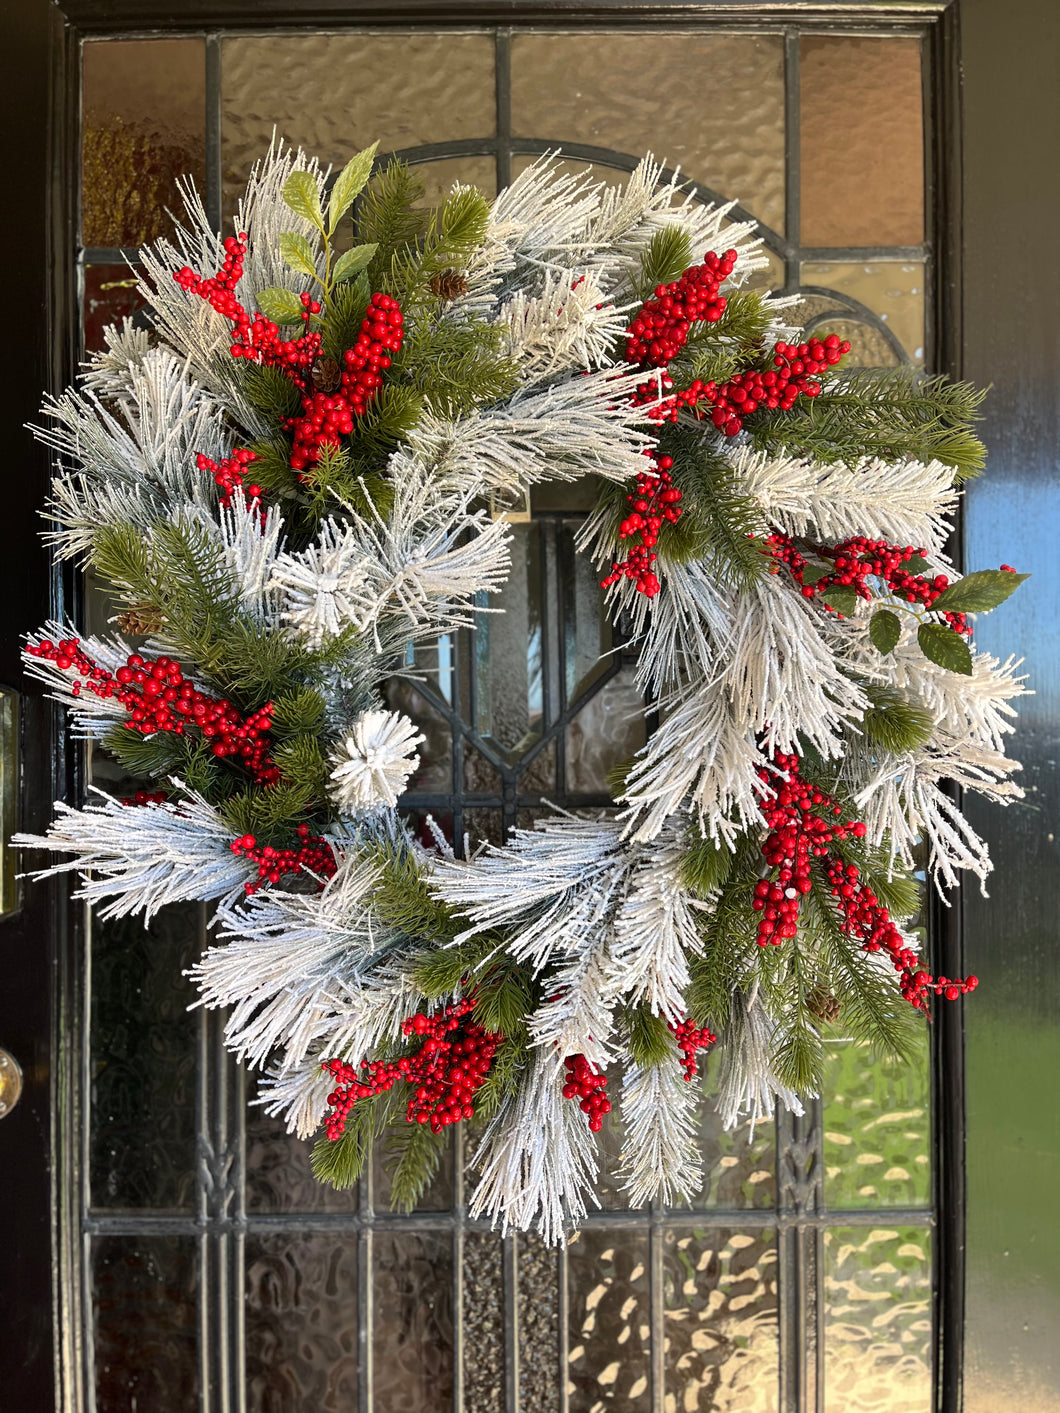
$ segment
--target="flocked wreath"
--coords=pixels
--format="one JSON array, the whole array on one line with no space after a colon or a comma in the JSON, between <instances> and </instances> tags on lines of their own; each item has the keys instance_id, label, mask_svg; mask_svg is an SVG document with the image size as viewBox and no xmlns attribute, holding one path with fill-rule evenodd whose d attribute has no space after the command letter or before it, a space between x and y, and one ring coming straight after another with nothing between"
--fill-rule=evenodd
<instances>
[{"instance_id":1,"label":"flocked wreath","mask_svg":"<svg viewBox=\"0 0 1060 1413\"><path fill-rule=\"evenodd\" d=\"M1012 664L973 650L968 615L997 606L1023 578L1007 567L958 577L944 551L961 480L981 469L974 389L909 370L843 369L847 344L792 328L795 301L747 288L764 261L752 228L687 198L648 158L618 191L539 160L493 201L463 185L427 215L411 170L394 162L370 181L375 149L358 154L336 178L277 144L253 174L231 237L221 243L189 187L187 229L141 254L151 328L113 327L75 389L48 403L44 439L59 457L48 511L55 554L91 567L118 600L117 635L90 639L57 622L27 640L26 663L68 708L71 722L138 782L130 796L59 806L50 833L18 842L57 851L103 916L144 915L181 899L213 902L215 941L193 970L207 1005L228 1007L227 1043L263 1074L261 1100L315 1145L317 1175L340 1186L354 1182L379 1136L392 1145L395 1200L410 1205L434 1171L451 1123L476 1121L474 1212L558 1240L593 1192L596 1134L616 1101L625 1124L622 1169L630 1203L674 1199L698 1186L697 1107L702 1052L718 1047L723 1120L799 1106L819 1085L823 1039L833 1027L901 1056L936 998L956 999L976 980L931 976L910 922L919 909L915 851L923 840L940 884L990 869L986 850L956 806L953 785L1005 802L1019 795L1003 750L1021 683ZM582 818L555 812L499 847L415 835L396 808L423 741L412 721L384 707L379 686L406 662L406 646L464 625L508 574L511 530L501 511L543 481L585 478L599 490L579 546L599 564L610 610L639 640L638 682L662 722L621 777L613 809Z\"/></svg>"}]
</instances>

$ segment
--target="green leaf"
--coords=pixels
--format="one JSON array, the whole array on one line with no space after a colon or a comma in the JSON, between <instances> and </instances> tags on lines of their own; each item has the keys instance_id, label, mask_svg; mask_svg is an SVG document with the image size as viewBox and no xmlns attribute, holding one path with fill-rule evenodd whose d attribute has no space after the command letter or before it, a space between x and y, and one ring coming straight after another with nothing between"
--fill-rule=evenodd
<instances>
[{"instance_id":1,"label":"green leaf","mask_svg":"<svg viewBox=\"0 0 1060 1413\"><path fill-rule=\"evenodd\" d=\"M368 265L374 256L378 247L375 243L357 246L344 252L336 263L333 273L333 283L339 283L353 279Z\"/></svg>"},{"instance_id":2,"label":"green leaf","mask_svg":"<svg viewBox=\"0 0 1060 1413\"><path fill-rule=\"evenodd\" d=\"M278 287L272 287L261 292L257 299L257 307L266 318L279 325L294 325L299 323L305 310L298 296L291 291Z\"/></svg>"},{"instance_id":3,"label":"green leaf","mask_svg":"<svg viewBox=\"0 0 1060 1413\"><path fill-rule=\"evenodd\" d=\"M1003 602L1030 576L1000 569L977 571L950 585L931 605L932 611L962 612L988 612Z\"/></svg>"},{"instance_id":4,"label":"green leaf","mask_svg":"<svg viewBox=\"0 0 1060 1413\"><path fill-rule=\"evenodd\" d=\"M371 174L378 143L377 141L351 158L337 178L332 189L328 206L328 234L334 234L340 220L366 185Z\"/></svg>"},{"instance_id":5,"label":"green leaf","mask_svg":"<svg viewBox=\"0 0 1060 1413\"><path fill-rule=\"evenodd\" d=\"M307 220L324 234L324 226L317 180L310 172L303 170L294 170L288 178L282 192L284 202L295 214Z\"/></svg>"},{"instance_id":6,"label":"green leaf","mask_svg":"<svg viewBox=\"0 0 1060 1413\"><path fill-rule=\"evenodd\" d=\"M970 649L964 638L949 626L935 623L923 623L918 630L918 642L925 656L935 664L963 675L972 675L973 669Z\"/></svg>"},{"instance_id":7,"label":"green leaf","mask_svg":"<svg viewBox=\"0 0 1060 1413\"><path fill-rule=\"evenodd\" d=\"M809 586L815 585L824 577L830 573L834 572L834 565L830 563L813 564L809 563L803 568L802 583Z\"/></svg>"},{"instance_id":8,"label":"green leaf","mask_svg":"<svg viewBox=\"0 0 1060 1413\"><path fill-rule=\"evenodd\" d=\"M885 655L891 653L899 641L901 634L901 623L897 614L890 610L881 609L874 613L869 623L870 640L880 653Z\"/></svg>"},{"instance_id":9,"label":"green leaf","mask_svg":"<svg viewBox=\"0 0 1060 1413\"><path fill-rule=\"evenodd\" d=\"M313 278L317 278L316 265L313 249L307 238L301 234L288 232L280 234L279 243L281 256L289 266Z\"/></svg>"},{"instance_id":10,"label":"green leaf","mask_svg":"<svg viewBox=\"0 0 1060 1413\"><path fill-rule=\"evenodd\" d=\"M930 567L929 563L923 556L915 555L905 562L903 567L910 573L917 574L923 574L929 571Z\"/></svg>"},{"instance_id":11,"label":"green leaf","mask_svg":"<svg viewBox=\"0 0 1060 1413\"><path fill-rule=\"evenodd\" d=\"M825 603L835 611L847 617L853 616L856 608L858 597L853 587L846 585L835 585L827 588L821 595Z\"/></svg>"}]
</instances>

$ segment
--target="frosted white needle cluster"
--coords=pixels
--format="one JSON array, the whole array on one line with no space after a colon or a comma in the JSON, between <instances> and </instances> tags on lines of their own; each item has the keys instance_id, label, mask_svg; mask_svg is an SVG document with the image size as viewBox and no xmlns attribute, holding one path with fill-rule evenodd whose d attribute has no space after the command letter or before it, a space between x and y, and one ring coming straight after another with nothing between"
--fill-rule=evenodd
<instances>
[{"instance_id":1,"label":"frosted white needle cluster","mask_svg":"<svg viewBox=\"0 0 1060 1413\"><path fill-rule=\"evenodd\" d=\"M989 874L988 851L958 807L953 786L1005 804L1021 797L1004 750L1023 683L1017 667L974 648L974 617L1005 600L1022 578L1006 565L961 576L946 557L963 478L980 470L975 390L905 370L846 369L838 336L798 332L798 301L756 287L766 263L752 225L693 199L648 156L619 190L541 158L492 201L462 185L424 216L412 171L360 152L336 175L278 142L254 170L231 235L219 239L190 185L185 227L141 253L141 292L152 328L112 327L76 387L45 403L42 439L56 457L47 539L57 556L89 568L114 598L115 632L84 636L59 617L26 639L26 663L104 766L109 793L58 805L50 831L15 841L59 856L36 875L78 874L81 897L112 919L194 899L212 904L212 942L192 971L205 1005L226 1009L226 1043L259 1077L259 1100L315 1146L317 1174L341 1186L356 1181L375 1141L395 1140L394 1200L414 1205L455 1122L473 1126L471 1213L560 1242L595 1200L600 1129L622 1117L617 1177L636 1206L698 1192L706 1064L724 1123L760 1122L817 1092L828 1028L898 1054L927 1009L972 990L976 979L931 977L911 927L923 846L940 885ZM514 535L505 513L550 480L591 485L595 507L578 529L578 548L601 572L601 611L622 628L651 728L645 746L616 771L612 807L539 813L502 845L447 837L440 817L401 809L441 733L460 726L433 673L446 661L463 670L472 634L510 574Z\"/></svg>"}]
</instances>

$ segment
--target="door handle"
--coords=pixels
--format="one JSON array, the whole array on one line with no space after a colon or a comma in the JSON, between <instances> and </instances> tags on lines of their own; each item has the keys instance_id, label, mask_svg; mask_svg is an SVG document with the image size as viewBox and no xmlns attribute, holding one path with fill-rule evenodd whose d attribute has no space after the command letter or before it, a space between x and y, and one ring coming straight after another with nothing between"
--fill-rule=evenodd
<instances>
[{"instance_id":1,"label":"door handle","mask_svg":"<svg viewBox=\"0 0 1060 1413\"><path fill-rule=\"evenodd\" d=\"M5 1117L18 1103L22 1090L23 1079L21 1067L10 1053L0 1047L0 1118Z\"/></svg>"}]
</instances>

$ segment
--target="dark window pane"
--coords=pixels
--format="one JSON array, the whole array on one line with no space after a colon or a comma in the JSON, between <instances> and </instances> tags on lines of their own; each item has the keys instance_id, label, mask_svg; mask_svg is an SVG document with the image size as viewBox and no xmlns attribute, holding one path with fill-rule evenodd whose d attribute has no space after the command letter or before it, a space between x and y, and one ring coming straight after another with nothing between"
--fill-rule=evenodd
<instances>
[{"instance_id":1,"label":"dark window pane","mask_svg":"<svg viewBox=\"0 0 1060 1413\"><path fill-rule=\"evenodd\" d=\"M248 1210L268 1212L353 1212L358 1204L358 1188L339 1191L315 1179L311 1166L312 1139L306 1141L286 1132L282 1119L268 1117L256 1106L250 1108L246 1116L245 1201Z\"/></svg>"},{"instance_id":2,"label":"dark window pane","mask_svg":"<svg viewBox=\"0 0 1060 1413\"><path fill-rule=\"evenodd\" d=\"M198 1265L194 1238L158 1236L108 1236L94 1239L92 1257L92 1292L95 1328L95 1405L100 1413L134 1413L147 1409L155 1413L179 1413L197 1407L200 1388L197 1348L197 1307Z\"/></svg>"},{"instance_id":3,"label":"dark window pane","mask_svg":"<svg viewBox=\"0 0 1060 1413\"><path fill-rule=\"evenodd\" d=\"M198 1016L186 1009L196 998L196 989L183 973L200 952L199 909L192 903L165 908L146 929L139 917L92 922L92 986L90 1034L92 1084L90 1112L91 1196L95 1206L187 1210L192 1203L194 1177L196 1105L196 1043Z\"/></svg>"},{"instance_id":4,"label":"dark window pane","mask_svg":"<svg viewBox=\"0 0 1060 1413\"><path fill-rule=\"evenodd\" d=\"M414 1410L451 1408L453 1391L452 1256L450 1235L431 1232L421 1234L377 1232L373 1242L373 1328L375 1397L372 1413L410 1413Z\"/></svg>"},{"instance_id":5,"label":"dark window pane","mask_svg":"<svg viewBox=\"0 0 1060 1413\"><path fill-rule=\"evenodd\" d=\"M302 1411L356 1408L358 1386L357 1237L338 1233L302 1236L248 1236L246 1243L246 1407L253 1413L298 1413Z\"/></svg>"},{"instance_id":6,"label":"dark window pane","mask_svg":"<svg viewBox=\"0 0 1060 1413\"><path fill-rule=\"evenodd\" d=\"M145 308L145 302L135 288L135 274L125 264L86 265L83 273L84 283L82 322L82 334L84 351L91 354L104 348L104 330L111 325L120 325L124 317L133 317Z\"/></svg>"},{"instance_id":7,"label":"dark window pane","mask_svg":"<svg viewBox=\"0 0 1060 1413\"><path fill-rule=\"evenodd\" d=\"M87 42L83 49L82 244L92 247L124 247L140 245L170 231L172 222L166 212L182 210L176 178L190 173L201 188L204 182L205 64L203 39L165 39L161 40L104 40Z\"/></svg>"},{"instance_id":8,"label":"dark window pane","mask_svg":"<svg viewBox=\"0 0 1060 1413\"><path fill-rule=\"evenodd\" d=\"M922 85L920 42L913 38L812 35L800 39L801 141L801 242L809 246L876 246L920 244L924 234ZM835 116L842 113L842 141L836 141Z\"/></svg>"}]
</instances>

